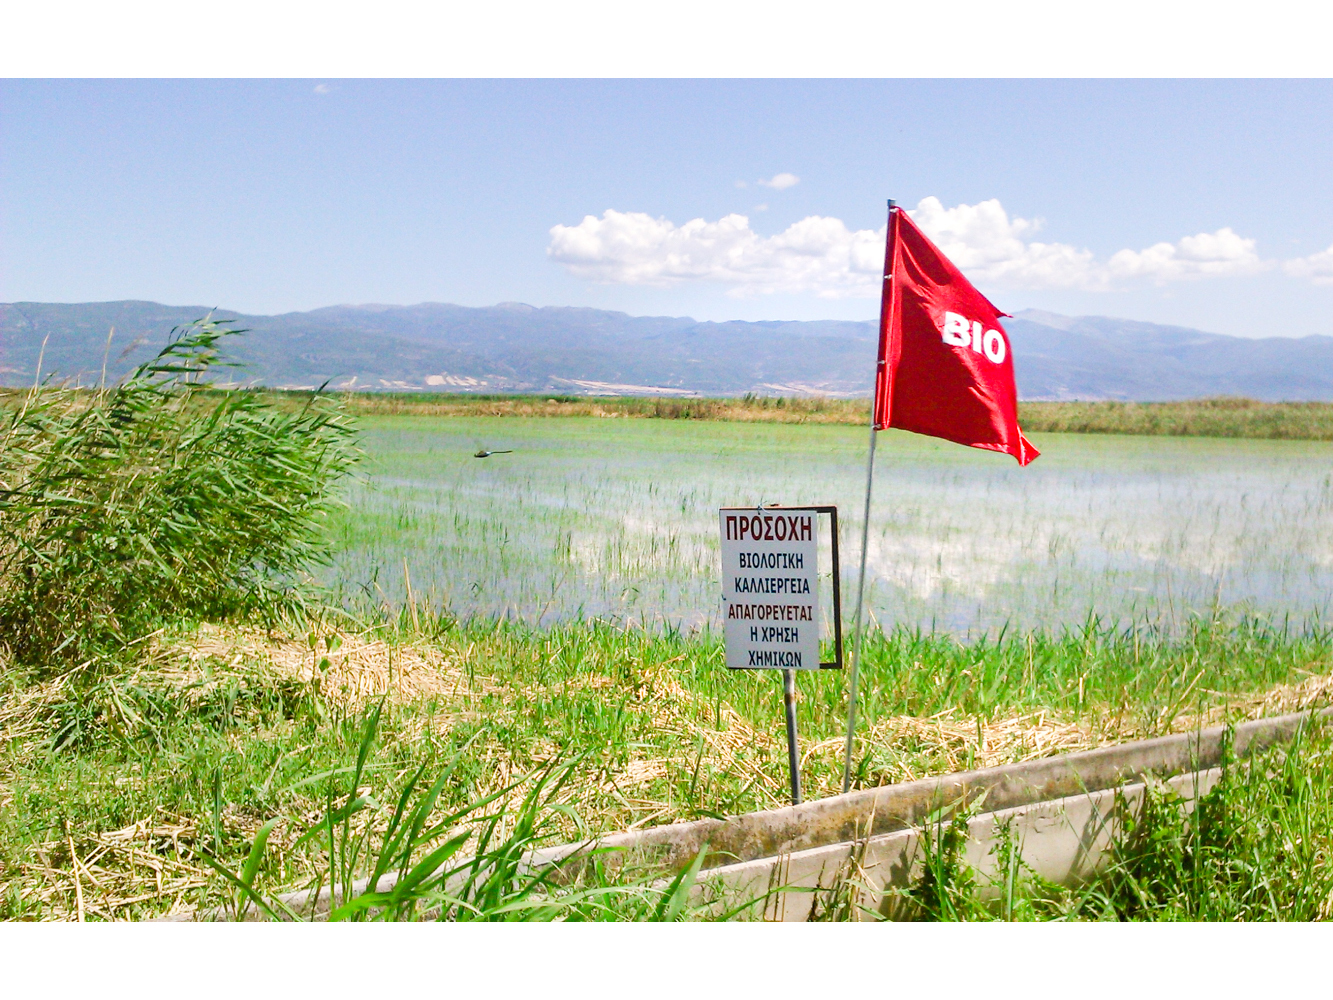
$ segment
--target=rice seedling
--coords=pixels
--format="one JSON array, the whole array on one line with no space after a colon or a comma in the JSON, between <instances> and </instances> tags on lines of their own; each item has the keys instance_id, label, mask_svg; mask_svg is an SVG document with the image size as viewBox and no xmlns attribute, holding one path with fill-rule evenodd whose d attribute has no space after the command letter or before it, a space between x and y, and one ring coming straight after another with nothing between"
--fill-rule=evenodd
<instances>
[{"instance_id":1,"label":"rice seedling","mask_svg":"<svg viewBox=\"0 0 1333 1000\"><path fill-rule=\"evenodd\" d=\"M858 429L839 426L579 418L399 417L364 421L368 476L348 493L348 507L333 518L334 561L320 576L349 610L404 606L409 581L421 608L543 625L581 615L686 630L719 625L717 507L765 502L839 504L845 594L851 592L858 557L866 440ZM1333 584L1333 491L1328 472L1333 446L1327 443L1060 435L1036 438L1044 457L1026 470L950 444L896 432L885 435L870 536L870 608L875 622L976 637L1002 631L1079 627L1092 613L1105 622L1149 621L1165 629L1234 608L1302 625L1325 617ZM478 439L513 451L502 464L472 460Z\"/></svg>"}]
</instances>

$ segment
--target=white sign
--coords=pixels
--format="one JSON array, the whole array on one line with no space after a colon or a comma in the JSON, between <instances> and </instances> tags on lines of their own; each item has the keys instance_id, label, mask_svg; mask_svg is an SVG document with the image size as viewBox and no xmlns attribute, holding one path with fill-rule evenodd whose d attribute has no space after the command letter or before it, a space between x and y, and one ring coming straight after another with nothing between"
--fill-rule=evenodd
<instances>
[{"instance_id":1,"label":"white sign","mask_svg":"<svg viewBox=\"0 0 1333 1000\"><path fill-rule=\"evenodd\" d=\"M819 623L817 545L818 516L816 510L796 508L724 508L719 511L722 563L726 661L728 668L819 669Z\"/></svg>"}]
</instances>

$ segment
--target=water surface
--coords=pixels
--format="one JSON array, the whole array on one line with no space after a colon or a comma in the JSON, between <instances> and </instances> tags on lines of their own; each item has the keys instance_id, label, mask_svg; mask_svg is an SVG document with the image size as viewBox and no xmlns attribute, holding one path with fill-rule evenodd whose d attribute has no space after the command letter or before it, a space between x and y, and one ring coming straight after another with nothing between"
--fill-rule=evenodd
<instances>
[{"instance_id":1,"label":"water surface","mask_svg":"<svg viewBox=\"0 0 1333 1000\"><path fill-rule=\"evenodd\" d=\"M401 601L407 577L417 593L448 604L454 612L546 622L578 615L696 627L719 622L717 507L761 503L834 503L840 506L845 598L850 605L860 544L868 432L848 427L622 419L402 418L365 420L366 476L349 494L350 507L337 521L335 562L328 576L348 600ZM880 434L868 556L869 606L877 620L966 633L1082 623L1092 611L1107 619L1179 623L1217 607L1241 608L1298 622L1325 614L1333 575L1333 443L1084 435L1034 435L1043 456L1023 470L1009 458L899 432ZM473 459L480 446L514 453Z\"/></svg>"}]
</instances>

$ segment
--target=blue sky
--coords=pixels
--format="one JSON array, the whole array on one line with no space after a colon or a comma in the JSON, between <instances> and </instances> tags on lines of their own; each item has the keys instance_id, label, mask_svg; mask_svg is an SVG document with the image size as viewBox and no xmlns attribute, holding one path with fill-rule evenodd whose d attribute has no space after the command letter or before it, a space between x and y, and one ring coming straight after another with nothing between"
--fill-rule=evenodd
<instances>
[{"instance_id":1,"label":"blue sky","mask_svg":"<svg viewBox=\"0 0 1333 1000\"><path fill-rule=\"evenodd\" d=\"M81 301L138 298L268 313L352 302L489 304L508 300L720 319L873 318L873 273L886 196L898 198L1000 307L1121 316L1253 336L1333 334L1333 85L1327 81L9 81L0 82L0 300Z\"/></svg>"}]
</instances>

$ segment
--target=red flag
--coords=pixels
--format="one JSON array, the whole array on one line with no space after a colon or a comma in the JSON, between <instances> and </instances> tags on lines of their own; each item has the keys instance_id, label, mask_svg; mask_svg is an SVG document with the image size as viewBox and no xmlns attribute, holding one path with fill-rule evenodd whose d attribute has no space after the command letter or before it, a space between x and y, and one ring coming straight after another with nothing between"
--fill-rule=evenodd
<instances>
[{"instance_id":1,"label":"red flag","mask_svg":"<svg viewBox=\"0 0 1333 1000\"><path fill-rule=\"evenodd\" d=\"M931 242L901 209L891 210L887 241L874 407L875 429L897 428L950 440L964 445L1008 453L1025 466L1040 454L1022 434L1017 421L1017 397L1010 344L998 318L1003 316Z\"/></svg>"}]
</instances>

